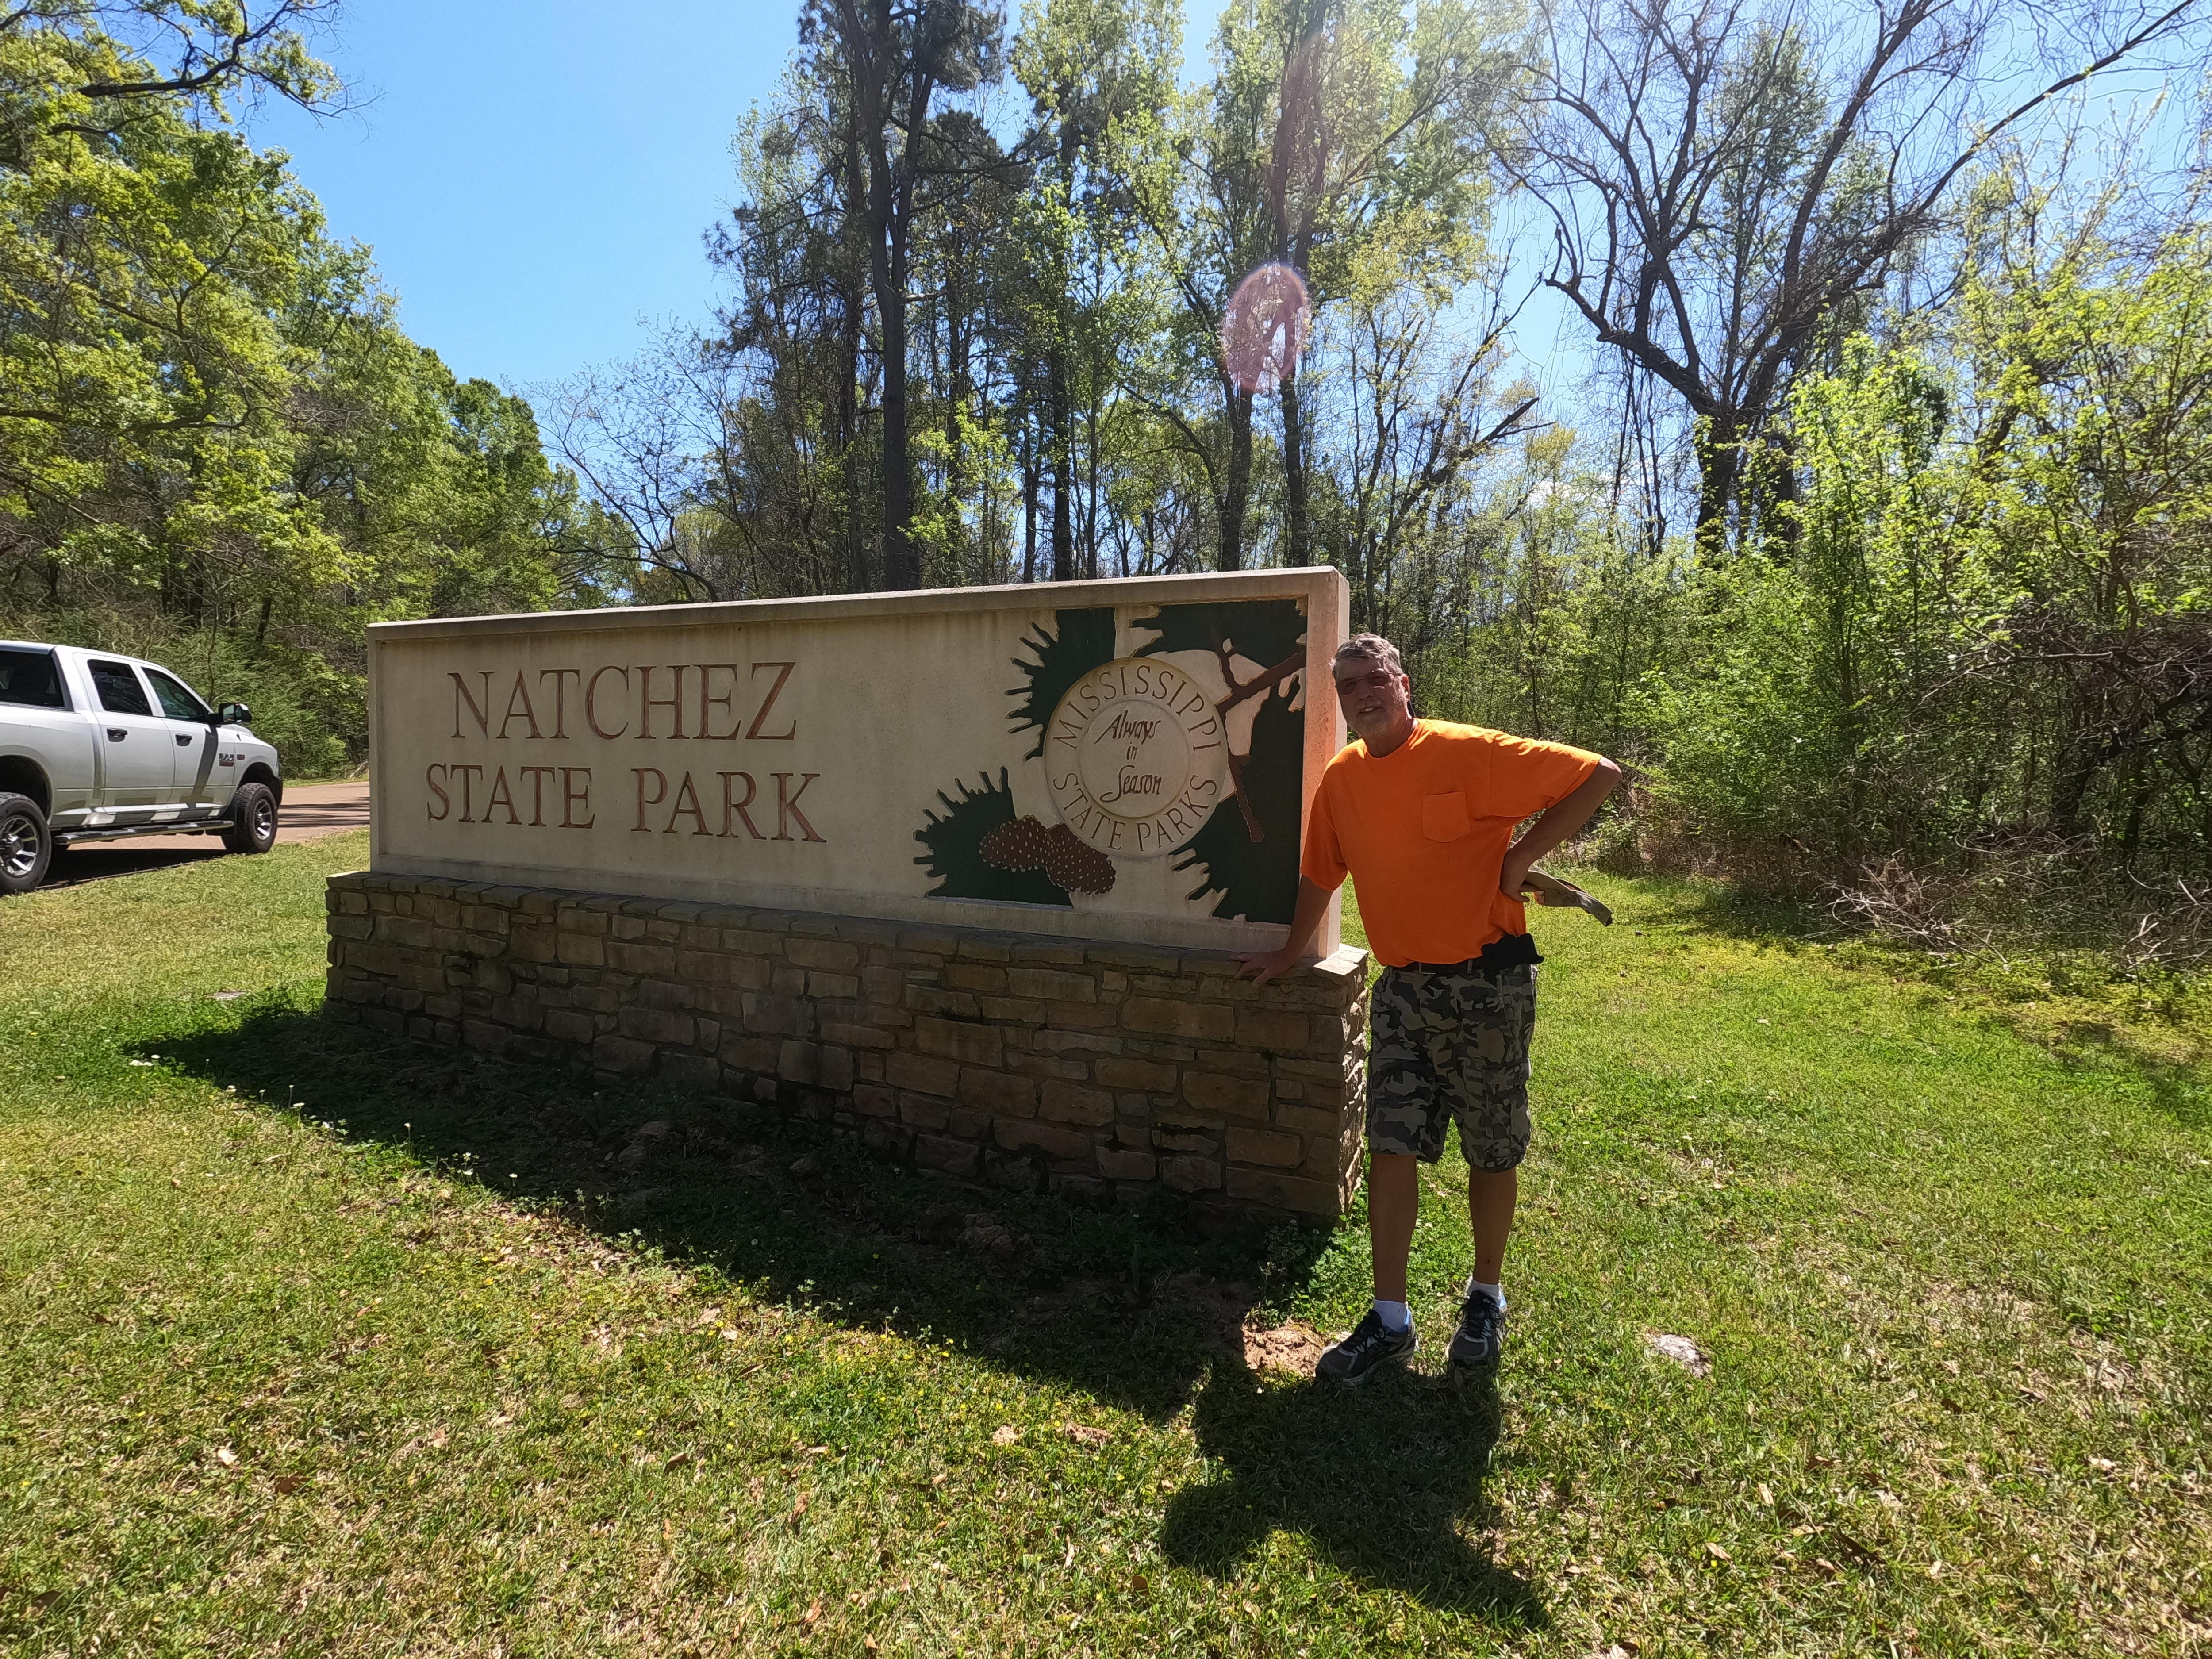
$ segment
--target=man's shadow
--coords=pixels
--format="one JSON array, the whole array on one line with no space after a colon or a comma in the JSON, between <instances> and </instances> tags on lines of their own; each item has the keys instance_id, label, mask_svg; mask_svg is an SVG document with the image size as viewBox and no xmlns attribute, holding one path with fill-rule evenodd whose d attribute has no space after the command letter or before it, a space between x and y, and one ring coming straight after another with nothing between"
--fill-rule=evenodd
<instances>
[{"instance_id":1,"label":"man's shadow","mask_svg":"<svg viewBox=\"0 0 2212 1659\"><path fill-rule=\"evenodd\" d=\"M1227 1576L1278 1528L1304 1535L1317 1553L1353 1579L1392 1586L1428 1605L1523 1629L1543 1629L1548 1621L1541 1598L1529 1582L1494 1561L1462 1530L1486 1524L1492 1510L1483 1490L1503 1418L1493 1376L1455 1386L1441 1377L1389 1368L1357 1389L1310 1376L1291 1383L1263 1382L1240 1364L1218 1364L1196 1401L1193 1431L1207 1458L1226 1468L1226 1477L1183 1489L1170 1502L1161 1546L1168 1559L1211 1576Z\"/></svg>"}]
</instances>

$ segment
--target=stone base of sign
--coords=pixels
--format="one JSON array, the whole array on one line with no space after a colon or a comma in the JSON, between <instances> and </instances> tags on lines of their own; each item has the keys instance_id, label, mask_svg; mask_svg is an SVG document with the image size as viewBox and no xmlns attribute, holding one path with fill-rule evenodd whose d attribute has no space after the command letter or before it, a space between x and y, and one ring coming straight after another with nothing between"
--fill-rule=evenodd
<instances>
[{"instance_id":1,"label":"stone base of sign","mask_svg":"<svg viewBox=\"0 0 2212 1659\"><path fill-rule=\"evenodd\" d=\"M1349 948L1261 988L1233 978L1228 956L816 915L356 872L330 879L328 1004L332 1016L391 1033L530 1062L566 1064L611 1079L653 1079L848 1129L889 1156L957 1178L1127 1204L1165 1188L1225 1209L1328 1218L1342 1212L1357 1182L1364 1111L1365 954Z\"/></svg>"}]
</instances>

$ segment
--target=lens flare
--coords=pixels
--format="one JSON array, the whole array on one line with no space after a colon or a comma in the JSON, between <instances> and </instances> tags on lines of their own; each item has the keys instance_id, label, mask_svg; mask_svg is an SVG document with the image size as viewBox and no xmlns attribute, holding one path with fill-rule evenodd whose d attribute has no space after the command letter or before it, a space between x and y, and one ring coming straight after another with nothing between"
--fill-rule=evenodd
<instances>
[{"instance_id":1,"label":"lens flare","mask_svg":"<svg viewBox=\"0 0 2212 1659\"><path fill-rule=\"evenodd\" d=\"M1234 383L1245 392L1255 394L1273 393L1292 373L1309 341L1311 306L1305 283L1297 271L1285 264L1269 263L1253 270L1239 283L1222 323L1221 339L1224 363Z\"/></svg>"}]
</instances>

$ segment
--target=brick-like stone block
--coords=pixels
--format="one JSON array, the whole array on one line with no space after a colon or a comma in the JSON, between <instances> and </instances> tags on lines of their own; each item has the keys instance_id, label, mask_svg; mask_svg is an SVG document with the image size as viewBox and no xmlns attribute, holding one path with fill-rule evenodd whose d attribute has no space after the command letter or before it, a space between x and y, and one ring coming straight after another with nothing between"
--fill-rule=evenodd
<instances>
[{"instance_id":1,"label":"brick-like stone block","mask_svg":"<svg viewBox=\"0 0 2212 1659\"><path fill-rule=\"evenodd\" d=\"M1255 1164L1279 1169L1295 1168L1303 1161L1304 1148L1300 1136L1266 1130L1231 1127L1225 1132L1224 1151L1231 1164Z\"/></svg>"},{"instance_id":2,"label":"brick-like stone block","mask_svg":"<svg viewBox=\"0 0 2212 1659\"><path fill-rule=\"evenodd\" d=\"M1090 1135L1079 1130L1039 1121L998 1121L993 1127L997 1145L1010 1151L1040 1151L1054 1158L1089 1160L1093 1151Z\"/></svg>"},{"instance_id":3,"label":"brick-like stone block","mask_svg":"<svg viewBox=\"0 0 2212 1659\"><path fill-rule=\"evenodd\" d=\"M966 961L957 961L947 964L942 971L945 983L951 988L980 993L1004 994L1007 987L1007 970L1002 967L979 964Z\"/></svg>"},{"instance_id":4,"label":"brick-like stone block","mask_svg":"<svg viewBox=\"0 0 2212 1659\"><path fill-rule=\"evenodd\" d=\"M819 1081L820 1049L817 1045L792 1039L782 1042L778 1049L776 1074L786 1082L815 1086Z\"/></svg>"},{"instance_id":5,"label":"brick-like stone block","mask_svg":"<svg viewBox=\"0 0 2212 1659\"><path fill-rule=\"evenodd\" d=\"M1232 1166L1227 1170L1227 1195L1255 1205L1319 1216L1334 1215L1339 1210L1339 1196L1332 1182L1293 1175Z\"/></svg>"},{"instance_id":6,"label":"brick-like stone block","mask_svg":"<svg viewBox=\"0 0 2212 1659\"><path fill-rule=\"evenodd\" d=\"M437 940L437 931L429 922L416 917L393 915L377 918L374 935L377 939L407 950L420 951L441 948Z\"/></svg>"},{"instance_id":7,"label":"brick-like stone block","mask_svg":"<svg viewBox=\"0 0 2212 1659\"><path fill-rule=\"evenodd\" d=\"M627 942L615 939L605 945L606 965L623 972L662 976L672 975L677 971L677 952L672 946L655 944Z\"/></svg>"},{"instance_id":8,"label":"brick-like stone block","mask_svg":"<svg viewBox=\"0 0 2212 1659\"><path fill-rule=\"evenodd\" d=\"M885 1071L889 1081L898 1088L951 1098L957 1092L961 1067L956 1060L930 1056L910 1051L900 1051L890 1055Z\"/></svg>"},{"instance_id":9,"label":"brick-like stone block","mask_svg":"<svg viewBox=\"0 0 2212 1659\"><path fill-rule=\"evenodd\" d=\"M745 1073L774 1075L780 1060L781 1041L773 1037L739 1036L726 1039L718 1050L718 1058L726 1067Z\"/></svg>"},{"instance_id":10,"label":"brick-like stone block","mask_svg":"<svg viewBox=\"0 0 2212 1659\"><path fill-rule=\"evenodd\" d=\"M1164 1093L1175 1091L1178 1085L1179 1069L1172 1063L1133 1057L1102 1056L1095 1063L1095 1075L1100 1083L1112 1088L1137 1090Z\"/></svg>"},{"instance_id":11,"label":"brick-like stone block","mask_svg":"<svg viewBox=\"0 0 2212 1659\"><path fill-rule=\"evenodd\" d=\"M1221 1144L1221 1135L1217 1132L1192 1126L1169 1123L1156 1125L1150 1133L1151 1145L1163 1152L1195 1153L1218 1152Z\"/></svg>"},{"instance_id":12,"label":"brick-like stone block","mask_svg":"<svg viewBox=\"0 0 2212 1659\"><path fill-rule=\"evenodd\" d=\"M1038 1115L1053 1122L1095 1127L1114 1122L1116 1113L1113 1096L1105 1091L1081 1086L1068 1081L1055 1079L1044 1083Z\"/></svg>"},{"instance_id":13,"label":"brick-like stone block","mask_svg":"<svg viewBox=\"0 0 2212 1659\"><path fill-rule=\"evenodd\" d=\"M1181 1037L1198 1042L1227 1043L1235 1040L1236 1012L1229 1007L1161 997L1133 995L1123 1004L1121 1011L1123 1021L1133 1030Z\"/></svg>"},{"instance_id":14,"label":"brick-like stone block","mask_svg":"<svg viewBox=\"0 0 2212 1659\"><path fill-rule=\"evenodd\" d=\"M1090 1076L1086 1065L1079 1060L1023 1052L1008 1052L1005 1063L1007 1069L1042 1079L1055 1078L1070 1081L1084 1081Z\"/></svg>"},{"instance_id":15,"label":"brick-like stone block","mask_svg":"<svg viewBox=\"0 0 2212 1659\"><path fill-rule=\"evenodd\" d=\"M1237 1041L1242 1047L1273 1051L1302 1052L1307 1048L1310 1034L1310 1018L1302 1012L1273 1011L1247 1006L1237 1011L1236 1025Z\"/></svg>"},{"instance_id":16,"label":"brick-like stone block","mask_svg":"<svg viewBox=\"0 0 2212 1659\"><path fill-rule=\"evenodd\" d=\"M811 1012L799 998L769 993L748 994L744 1000L744 1021L750 1030L763 1034L800 1036L808 1035Z\"/></svg>"},{"instance_id":17,"label":"brick-like stone block","mask_svg":"<svg viewBox=\"0 0 2212 1659\"><path fill-rule=\"evenodd\" d=\"M919 1015L947 1017L973 1020L981 1018L982 1012L975 993L920 984L904 984L900 1000L906 1008Z\"/></svg>"},{"instance_id":18,"label":"brick-like stone block","mask_svg":"<svg viewBox=\"0 0 2212 1659\"><path fill-rule=\"evenodd\" d=\"M1279 1130L1301 1136L1332 1139L1346 1131L1346 1117L1340 1110L1288 1104L1278 1100L1271 1114L1270 1122ZM1351 1119L1351 1127L1355 1129L1364 1127L1360 1117Z\"/></svg>"},{"instance_id":19,"label":"brick-like stone block","mask_svg":"<svg viewBox=\"0 0 2212 1659\"><path fill-rule=\"evenodd\" d=\"M923 1054L994 1068L1002 1066L1004 1060L1004 1038L995 1028L960 1021L929 1017L917 1017L914 1029L917 1045Z\"/></svg>"},{"instance_id":20,"label":"brick-like stone block","mask_svg":"<svg viewBox=\"0 0 2212 1659\"><path fill-rule=\"evenodd\" d=\"M548 1036L561 1042L574 1044L590 1043L595 1034L595 1024L589 1016L566 1008L547 1011L543 1029Z\"/></svg>"},{"instance_id":21,"label":"brick-like stone block","mask_svg":"<svg viewBox=\"0 0 2212 1659\"><path fill-rule=\"evenodd\" d=\"M1095 1002L1097 999L1097 981L1089 974L1055 969L1016 966L1006 971L1006 988L1013 996L1046 1001Z\"/></svg>"},{"instance_id":22,"label":"brick-like stone block","mask_svg":"<svg viewBox=\"0 0 2212 1659\"><path fill-rule=\"evenodd\" d=\"M1106 1147L1099 1150L1097 1156L1101 1176L1118 1181L1151 1182L1158 1176L1158 1161L1153 1154L1142 1151Z\"/></svg>"},{"instance_id":23,"label":"brick-like stone block","mask_svg":"<svg viewBox=\"0 0 2212 1659\"><path fill-rule=\"evenodd\" d=\"M1073 1030L1038 1027L1027 1031L1024 1040L1032 1049L1040 1053L1120 1054L1129 1040L1115 1030Z\"/></svg>"},{"instance_id":24,"label":"brick-like stone block","mask_svg":"<svg viewBox=\"0 0 2212 1659\"><path fill-rule=\"evenodd\" d=\"M994 1114L1025 1118L1037 1115L1038 1085L1032 1079L975 1066L963 1067L957 1085L957 1098L965 1105L978 1107Z\"/></svg>"},{"instance_id":25,"label":"brick-like stone block","mask_svg":"<svg viewBox=\"0 0 2212 1659\"><path fill-rule=\"evenodd\" d=\"M1168 1186L1181 1192L1195 1193L1218 1189L1222 1184L1222 1167L1217 1160L1200 1157L1178 1155L1161 1158L1158 1161L1158 1177Z\"/></svg>"},{"instance_id":26,"label":"brick-like stone block","mask_svg":"<svg viewBox=\"0 0 2212 1659\"><path fill-rule=\"evenodd\" d=\"M1200 1109L1265 1121L1268 1113L1269 1091L1266 1081L1194 1069L1184 1074L1183 1097Z\"/></svg>"},{"instance_id":27,"label":"brick-like stone block","mask_svg":"<svg viewBox=\"0 0 2212 1659\"><path fill-rule=\"evenodd\" d=\"M602 967L605 961L606 942L599 937L586 933L571 932L560 934L555 957L562 963L572 966Z\"/></svg>"},{"instance_id":28,"label":"brick-like stone block","mask_svg":"<svg viewBox=\"0 0 2212 1659\"><path fill-rule=\"evenodd\" d=\"M690 1046L696 1039L696 1024L690 1016L635 1003L623 1008L618 1015L617 1028L623 1036L647 1043Z\"/></svg>"},{"instance_id":29,"label":"brick-like stone block","mask_svg":"<svg viewBox=\"0 0 2212 1659\"><path fill-rule=\"evenodd\" d=\"M793 937L788 939L784 948L787 959L799 967L848 975L856 973L863 960L859 945L843 941Z\"/></svg>"}]
</instances>

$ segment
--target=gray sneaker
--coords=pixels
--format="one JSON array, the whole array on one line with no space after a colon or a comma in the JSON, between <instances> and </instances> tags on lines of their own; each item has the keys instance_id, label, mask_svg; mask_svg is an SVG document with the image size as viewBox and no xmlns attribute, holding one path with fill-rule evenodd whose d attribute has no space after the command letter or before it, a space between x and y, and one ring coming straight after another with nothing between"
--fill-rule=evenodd
<instances>
[{"instance_id":1,"label":"gray sneaker","mask_svg":"<svg viewBox=\"0 0 2212 1659\"><path fill-rule=\"evenodd\" d=\"M1508 1310L1485 1292L1477 1290L1469 1293L1462 1305L1462 1320L1447 1348L1447 1364L1454 1370L1486 1370L1496 1367L1502 1357Z\"/></svg>"},{"instance_id":2,"label":"gray sneaker","mask_svg":"<svg viewBox=\"0 0 2212 1659\"><path fill-rule=\"evenodd\" d=\"M1354 1329L1325 1351L1316 1364L1316 1374L1353 1387L1365 1381L1382 1363L1407 1361L1419 1349L1419 1336L1410 1321L1403 1330L1393 1333L1384 1327L1378 1314L1371 1309Z\"/></svg>"}]
</instances>

